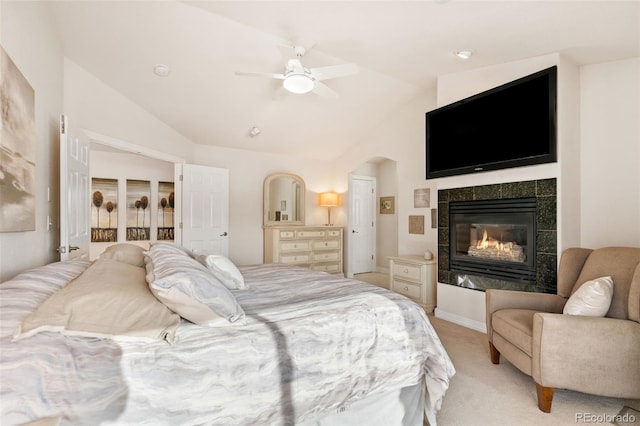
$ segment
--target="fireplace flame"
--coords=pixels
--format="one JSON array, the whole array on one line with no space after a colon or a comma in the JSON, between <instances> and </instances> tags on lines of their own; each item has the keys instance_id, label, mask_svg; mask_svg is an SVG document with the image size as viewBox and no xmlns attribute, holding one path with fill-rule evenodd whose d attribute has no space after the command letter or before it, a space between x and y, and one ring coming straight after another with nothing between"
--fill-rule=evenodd
<instances>
[{"instance_id":1,"label":"fireplace flame","mask_svg":"<svg viewBox=\"0 0 640 426\"><path fill-rule=\"evenodd\" d=\"M468 255L489 258L493 258L505 260L520 261L524 261L524 255L522 247L513 242L506 242L488 237L487 231L484 227L482 239L477 241L469 247Z\"/></svg>"}]
</instances>

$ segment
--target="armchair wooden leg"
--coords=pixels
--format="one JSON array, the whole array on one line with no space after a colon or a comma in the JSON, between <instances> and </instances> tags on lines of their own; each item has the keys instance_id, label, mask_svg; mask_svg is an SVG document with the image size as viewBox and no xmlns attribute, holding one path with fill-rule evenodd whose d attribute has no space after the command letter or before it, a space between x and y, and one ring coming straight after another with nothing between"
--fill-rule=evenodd
<instances>
[{"instance_id":1,"label":"armchair wooden leg","mask_svg":"<svg viewBox=\"0 0 640 426\"><path fill-rule=\"evenodd\" d=\"M491 362L494 364L499 364L500 362L500 353L490 341L489 343Z\"/></svg>"},{"instance_id":2,"label":"armchair wooden leg","mask_svg":"<svg viewBox=\"0 0 640 426\"><path fill-rule=\"evenodd\" d=\"M536 383L536 387L538 403L538 408L542 411L546 413L550 413L551 409L552 401L554 393L554 387L545 387Z\"/></svg>"}]
</instances>

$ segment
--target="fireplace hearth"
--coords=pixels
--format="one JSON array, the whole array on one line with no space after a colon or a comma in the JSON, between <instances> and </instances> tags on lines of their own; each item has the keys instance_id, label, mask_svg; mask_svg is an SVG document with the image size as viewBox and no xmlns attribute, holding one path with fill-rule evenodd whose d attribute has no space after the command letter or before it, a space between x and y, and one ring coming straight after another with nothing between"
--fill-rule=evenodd
<instances>
[{"instance_id":1,"label":"fireplace hearth","mask_svg":"<svg viewBox=\"0 0 640 426\"><path fill-rule=\"evenodd\" d=\"M556 191L556 179L548 179L438 190L438 282L483 291L489 288L499 288L526 291L556 293L557 257Z\"/></svg>"}]
</instances>

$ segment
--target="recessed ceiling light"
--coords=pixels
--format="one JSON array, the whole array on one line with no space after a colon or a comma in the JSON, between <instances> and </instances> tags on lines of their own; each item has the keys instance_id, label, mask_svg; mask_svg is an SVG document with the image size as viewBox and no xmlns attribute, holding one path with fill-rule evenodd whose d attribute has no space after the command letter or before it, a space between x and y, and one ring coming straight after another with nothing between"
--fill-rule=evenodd
<instances>
[{"instance_id":1,"label":"recessed ceiling light","mask_svg":"<svg viewBox=\"0 0 640 426\"><path fill-rule=\"evenodd\" d=\"M154 67L154 73L159 76L164 77L168 76L170 72L170 69L168 65L162 64L156 64Z\"/></svg>"},{"instance_id":2,"label":"recessed ceiling light","mask_svg":"<svg viewBox=\"0 0 640 426\"><path fill-rule=\"evenodd\" d=\"M253 126L250 130L249 134L251 137L255 137L259 135L261 132L261 131L257 126Z\"/></svg>"},{"instance_id":3,"label":"recessed ceiling light","mask_svg":"<svg viewBox=\"0 0 640 426\"><path fill-rule=\"evenodd\" d=\"M461 50L456 52L455 53L455 54L458 58L466 60L470 58L472 55L472 51L468 50Z\"/></svg>"}]
</instances>

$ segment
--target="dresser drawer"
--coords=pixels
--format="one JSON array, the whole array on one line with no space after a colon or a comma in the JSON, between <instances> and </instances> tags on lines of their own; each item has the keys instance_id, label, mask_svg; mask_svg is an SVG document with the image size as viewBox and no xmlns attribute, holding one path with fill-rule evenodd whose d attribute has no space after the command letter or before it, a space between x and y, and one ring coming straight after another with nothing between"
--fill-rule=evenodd
<instances>
[{"instance_id":1,"label":"dresser drawer","mask_svg":"<svg viewBox=\"0 0 640 426\"><path fill-rule=\"evenodd\" d=\"M296 231L296 237L299 238L321 238L325 236L325 231L323 230L308 230L304 231L300 230L302 231Z\"/></svg>"},{"instance_id":2,"label":"dresser drawer","mask_svg":"<svg viewBox=\"0 0 640 426\"><path fill-rule=\"evenodd\" d=\"M281 230L279 235L281 239L291 239L295 237L295 231L285 231L283 230L282 232Z\"/></svg>"},{"instance_id":3,"label":"dresser drawer","mask_svg":"<svg viewBox=\"0 0 640 426\"><path fill-rule=\"evenodd\" d=\"M421 285L414 284L407 282L398 280L394 280L392 284L392 290L396 292L404 295L414 300L415 301L420 302L421 296L420 298L421 292Z\"/></svg>"},{"instance_id":4,"label":"dresser drawer","mask_svg":"<svg viewBox=\"0 0 640 426\"><path fill-rule=\"evenodd\" d=\"M421 271L421 267L417 265L413 265L398 263L394 263L392 272L395 277L403 278L405 279L422 282Z\"/></svg>"},{"instance_id":5,"label":"dresser drawer","mask_svg":"<svg viewBox=\"0 0 640 426\"><path fill-rule=\"evenodd\" d=\"M336 261L340 259L340 253L338 252L326 252L324 253L314 253L313 258L314 262L332 261Z\"/></svg>"},{"instance_id":6,"label":"dresser drawer","mask_svg":"<svg viewBox=\"0 0 640 426\"><path fill-rule=\"evenodd\" d=\"M340 237L341 235L341 231L339 230L328 230L327 232L327 236L330 237Z\"/></svg>"},{"instance_id":7,"label":"dresser drawer","mask_svg":"<svg viewBox=\"0 0 640 426\"><path fill-rule=\"evenodd\" d=\"M285 241L281 241L279 247L280 251L306 251L310 250L310 245L309 241L293 241L289 242Z\"/></svg>"},{"instance_id":8,"label":"dresser drawer","mask_svg":"<svg viewBox=\"0 0 640 426\"><path fill-rule=\"evenodd\" d=\"M280 263L285 263L289 264L296 263L306 263L310 262L310 255L307 253L303 253L299 254L287 254L281 255L279 259Z\"/></svg>"},{"instance_id":9,"label":"dresser drawer","mask_svg":"<svg viewBox=\"0 0 640 426\"><path fill-rule=\"evenodd\" d=\"M340 263L335 262L337 263L330 263L314 264L312 268L313 270L326 272L331 273L341 272L341 270Z\"/></svg>"},{"instance_id":10,"label":"dresser drawer","mask_svg":"<svg viewBox=\"0 0 640 426\"><path fill-rule=\"evenodd\" d=\"M340 247L340 241L338 240L326 240L324 241L313 241L312 245L314 250L335 249L341 248Z\"/></svg>"}]
</instances>

